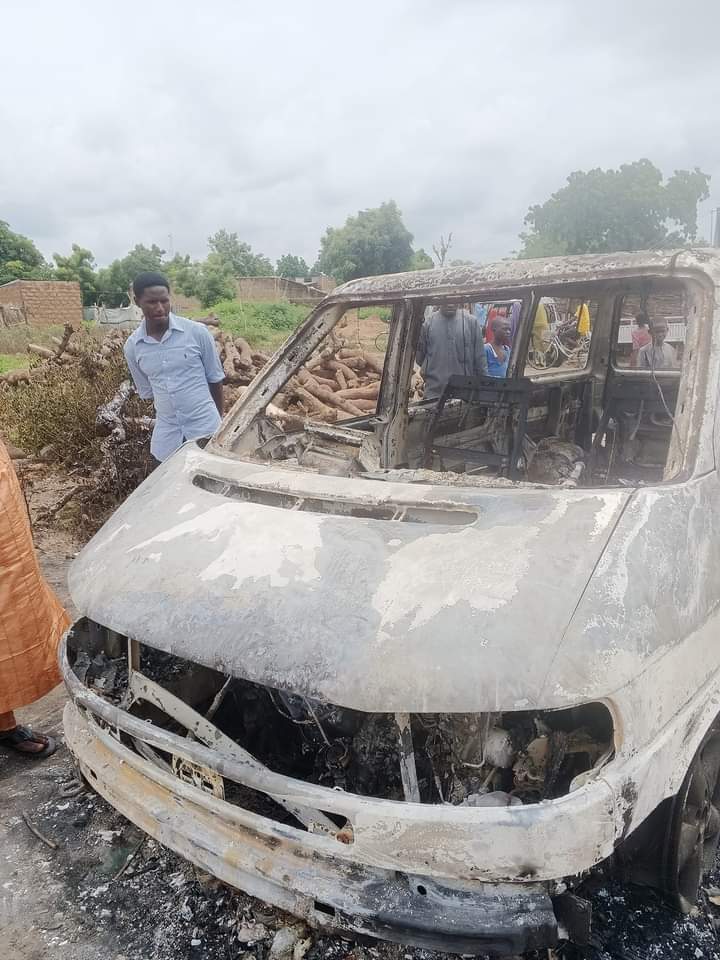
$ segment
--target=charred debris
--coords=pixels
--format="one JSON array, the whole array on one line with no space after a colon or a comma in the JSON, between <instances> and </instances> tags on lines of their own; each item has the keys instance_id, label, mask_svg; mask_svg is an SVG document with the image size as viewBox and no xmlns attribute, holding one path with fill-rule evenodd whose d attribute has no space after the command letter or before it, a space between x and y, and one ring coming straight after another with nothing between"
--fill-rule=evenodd
<instances>
[{"instance_id":1,"label":"charred debris","mask_svg":"<svg viewBox=\"0 0 720 960\"><path fill-rule=\"evenodd\" d=\"M223 674L141 644L135 675L190 707L199 720L211 723L224 742L230 741L272 772L362 796L412 802L474 806L508 806L537 803L567 794L598 772L613 757L613 725L610 713L601 702L561 710L466 714L402 714L361 712ZM130 687L127 639L84 620L84 630L73 629L68 646L74 673L85 686L111 703L176 735L195 736L157 694L148 701L133 697ZM233 798L238 786L226 783L222 794L247 806L247 796ZM147 751L137 739L132 746L145 756Z\"/></svg>"}]
</instances>

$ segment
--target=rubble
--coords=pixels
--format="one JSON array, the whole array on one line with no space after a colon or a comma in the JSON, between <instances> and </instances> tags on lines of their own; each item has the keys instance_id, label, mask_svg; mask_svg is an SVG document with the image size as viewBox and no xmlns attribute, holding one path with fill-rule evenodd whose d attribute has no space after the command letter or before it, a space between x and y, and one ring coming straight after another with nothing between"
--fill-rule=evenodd
<instances>
[{"instance_id":1,"label":"rubble","mask_svg":"<svg viewBox=\"0 0 720 960\"><path fill-rule=\"evenodd\" d=\"M296 946L298 946L301 940L300 931L294 927L282 927L276 931L270 948L269 957L273 960L292 960Z\"/></svg>"}]
</instances>

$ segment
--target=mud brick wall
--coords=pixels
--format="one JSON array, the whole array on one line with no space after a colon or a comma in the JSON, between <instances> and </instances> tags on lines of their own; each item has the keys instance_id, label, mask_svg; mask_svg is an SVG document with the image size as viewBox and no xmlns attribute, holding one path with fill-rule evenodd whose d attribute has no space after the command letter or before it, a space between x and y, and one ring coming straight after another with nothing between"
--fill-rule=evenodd
<instances>
[{"instance_id":1,"label":"mud brick wall","mask_svg":"<svg viewBox=\"0 0 720 960\"><path fill-rule=\"evenodd\" d=\"M78 327L82 322L83 316L80 286L76 281L37 281L19 280L0 286L0 304L16 305L24 309L28 324L41 325L62 325L69 322Z\"/></svg>"},{"instance_id":2,"label":"mud brick wall","mask_svg":"<svg viewBox=\"0 0 720 960\"><path fill-rule=\"evenodd\" d=\"M175 314L186 317L190 315L196 316L211 313L211 309L204 310L198 298L184 295L173 289L171 292L172 309Z\"/></svg>"},{"instance_id":3,"label":"mud brick wall","mask_svg":"<svg viewBox=\"0 0 720 960\"><path fill-rule=\"evenodd\" d=\"M19 281L14 281L0 286L0 305L16 306L22 309L22 291Z\"/></svg>"},{"instance_id":4,"label":"mud brick wall","mask_svg":"<svg viewBox=\"0 0 720 960\"><path fill-rule=\"evenodd\" d=\"M250 277L236 279L237 296L241 300L256 301L267 301L288 300L292 302L316 302L322 299L322 295L307 288L304 284L288 279L276 277Z\"/></svg>"}]
</instances>

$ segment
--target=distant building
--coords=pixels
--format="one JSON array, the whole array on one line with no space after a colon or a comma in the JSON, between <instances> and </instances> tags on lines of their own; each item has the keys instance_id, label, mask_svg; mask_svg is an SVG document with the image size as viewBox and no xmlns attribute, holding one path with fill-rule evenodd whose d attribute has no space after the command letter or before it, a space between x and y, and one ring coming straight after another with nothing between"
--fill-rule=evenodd
<instances>
[{"instance_id":1,"label":"distant building","mask_svg":"<svg viewBox=\"0 0 720 960\"><path fill-rule=\"evenodd\" d=\"M240 300L253 301L266 301L287 300L292 303L313 305L321 300L325 295L325 290L317 287L312 281L288 279L275 276L266 277L246 277L236 279L237 295Z\"/></svg>"},{"instance_id":2,"label":"distant building","mask_svg":"<svg viewBox=\"0 0 720 960\"><path fill-rule=\"evenodd\" d=\"M312 286L326 293L330 292L338 285L336 280L322 273L317 275L312 276L311 280Z\"/></svg>"},{"instance_id":3,"label":"distant building","mask_svg":"<svg viewBox=\"0 0 720 960\"><path fill-rule=\"evenodd\" d=\"M16 314L19 309L24 315L26 323L36 325L62 325L68 322L78 327L83 321L83 311L80 284L76 281L38 280L15 280L0 286L0 307L16 308L6 312Z\"/></svg>"}]
</instances>

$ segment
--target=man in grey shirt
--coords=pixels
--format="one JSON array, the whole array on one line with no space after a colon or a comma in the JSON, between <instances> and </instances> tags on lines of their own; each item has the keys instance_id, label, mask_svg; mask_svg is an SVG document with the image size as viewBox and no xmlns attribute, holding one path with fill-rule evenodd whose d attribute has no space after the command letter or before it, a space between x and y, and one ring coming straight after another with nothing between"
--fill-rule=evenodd
<instances>
[{"instance_id":1,"label":"man in grey shirt","mask_svg":"<svg viewBox=\"0 0 720 960\"><path fill-rule=\"evenodd\" d=\"M488 368L482 327L474 315L455 305L445 304L424 320L417 349L416 358L425 382L424 399L436 399L440 397L451 375L488 376Z\"/></svg>"},{"instance_id":2,"label":"man in grey shirt","mask_svg":"<svg viewBox=\"0 0 720 960\"><path fill-rule=\"evenodd\" d=\"M638 352L637 359L637 368L648 370L677 369L679 365L675 349L669 344L665 342L668 331L667 321L661 319L650 321L651 342L642 347Z\"/></svg>"}]
</instances>

